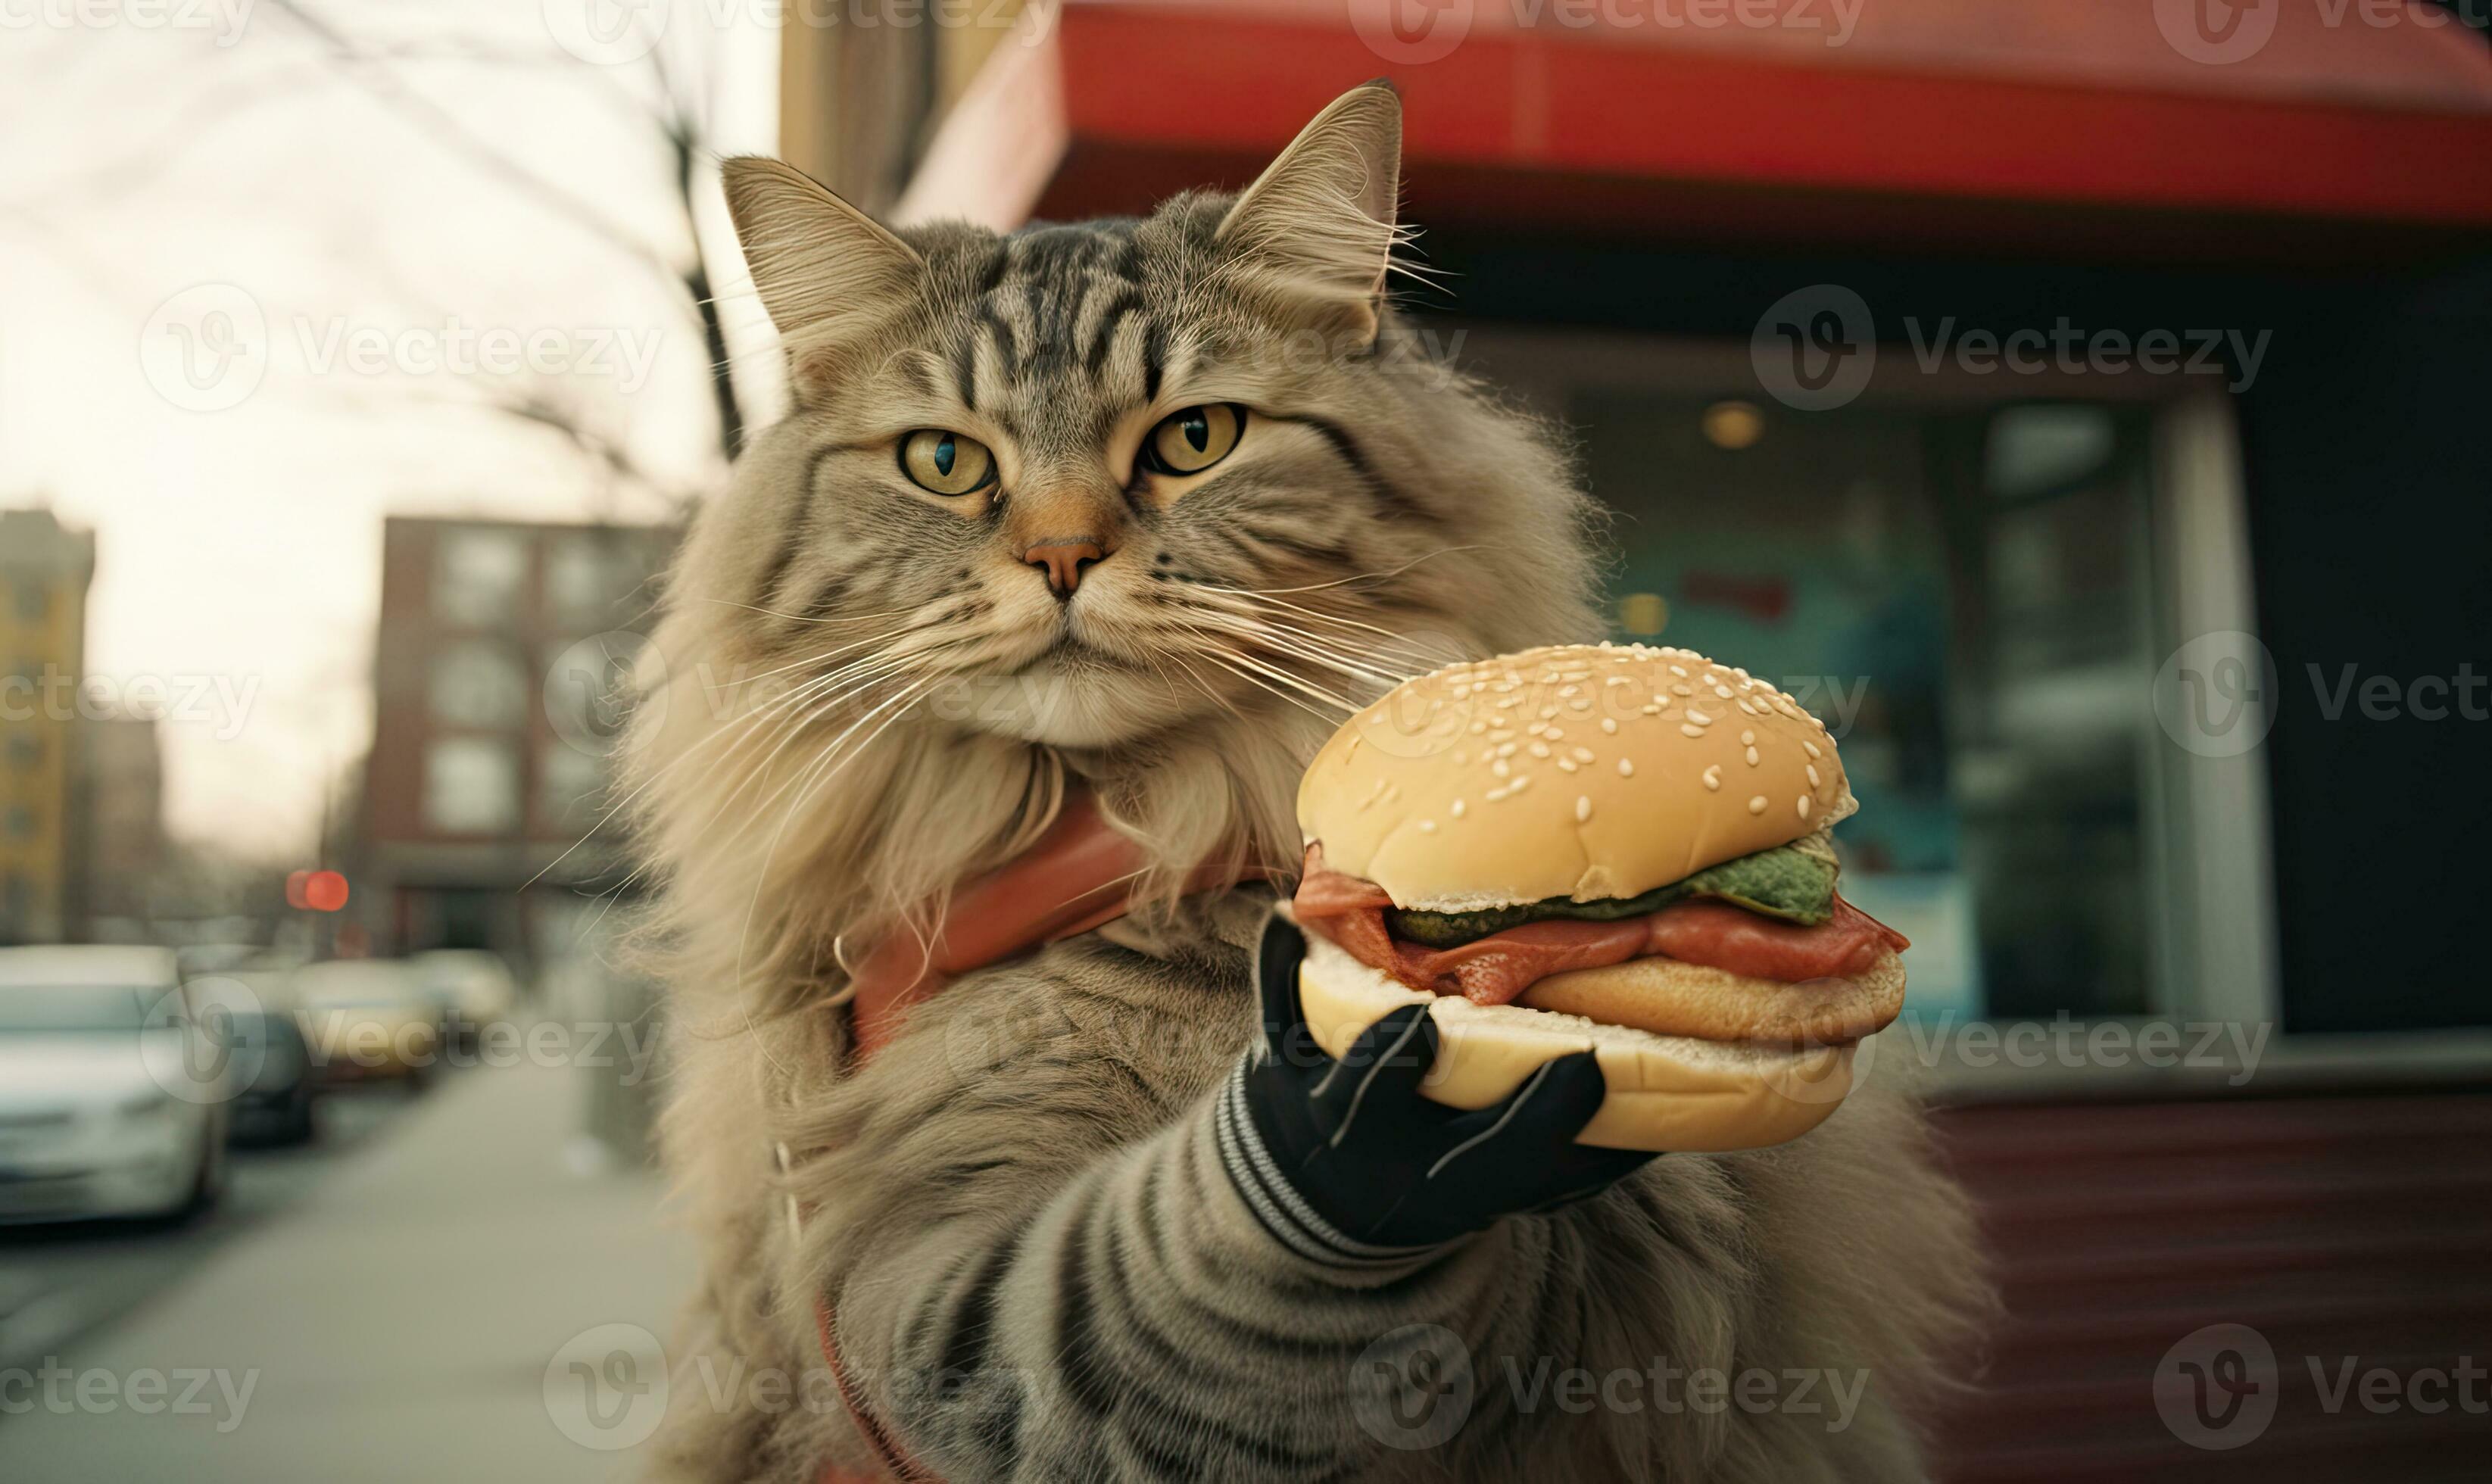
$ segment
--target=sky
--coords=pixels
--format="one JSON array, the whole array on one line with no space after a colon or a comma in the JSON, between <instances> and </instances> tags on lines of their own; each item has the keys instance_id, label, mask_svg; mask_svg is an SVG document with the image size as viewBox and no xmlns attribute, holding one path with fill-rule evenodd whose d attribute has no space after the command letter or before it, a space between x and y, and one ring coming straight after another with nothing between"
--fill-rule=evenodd
<instances>
[{"instance_id":1,"label":"sky","mask_svg":"<svg viewBox=\"0 0 2492 1484\"><path fill-rule=\"evenodd\" d=\"M686 299L656 265L687 258L691 241L650 109L661 91L653 57L698 106L719 153L768 151L775 137L775 42L749 7L689 2L671 11L656 50L586 27L585 0L26 0L0 12L0 508L42 504L97 534L98 566L88 607L87 675L104 697L162 715L168 827L177 838L274 861L310 848L334 783L368 748L382 520L388 513L653 520L722 477L704 349ZM697 227L711 244L738 371L766 411L776 394L768 329L737 266L713 174L702 180ZM626 480L495 403L545 397L626 446L649 481Z\"/></svg>"}]
</instances>

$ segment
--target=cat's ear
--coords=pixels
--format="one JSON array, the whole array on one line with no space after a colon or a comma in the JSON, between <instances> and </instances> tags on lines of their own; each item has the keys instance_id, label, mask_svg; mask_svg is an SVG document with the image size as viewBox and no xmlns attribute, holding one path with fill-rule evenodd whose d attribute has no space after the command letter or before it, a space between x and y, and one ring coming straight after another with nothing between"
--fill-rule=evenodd
<instances>
[{"instance_id":1,"label":"cat's ear","mask_svg":"<svg viewBox=\"0 0 2492 1484\"><path fill-rule=\"evenodd\" d=\"M921 256L892 232L809 176L778 160L741 156L724 163L723 182L732 221L758 294L788 351L790 373L800 400L820 393L836 375L847 352L914 292L926 266Z\"/></svg>"},{"instance_id":2,"label":"cat's ear","mask_svg":"<svg viewBox=\"0 0 2492 1484\"><path fill-rule=\"evenodd\" d=\"M1345 318L1352 331L1373 339L1384 279L1397 236L1397 204L1401 140L1401 104L1393 85L1381 79L1354 88L1324 108L1237 199L1218 227L1218 242L1247 262L1280 277L1283 289Z\"/></svg>"}]
</instances>

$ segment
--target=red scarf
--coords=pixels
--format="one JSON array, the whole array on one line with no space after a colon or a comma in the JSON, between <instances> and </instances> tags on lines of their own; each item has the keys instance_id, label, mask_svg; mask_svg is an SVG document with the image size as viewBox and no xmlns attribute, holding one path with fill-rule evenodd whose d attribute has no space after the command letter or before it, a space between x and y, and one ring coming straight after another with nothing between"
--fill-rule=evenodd
<instances>
[{"instance_id":1,"label":"red scarf","mask_svg":"<svg viewBox=\"0 0 2492 1484\"><path fill-rule=\"evenodd\" d=\"M1054 821L1026 853L953 891L936 936L929 943L900 933L878 943L852 974L850 1069L861 1066L901 1032L908 1008L937 993L953 977L1101 927L1130 910L1132 888L1147 864L1142 847L1109 824L1092 795L1085 788L1069 794ZM835 1315L825 1295L816 1303L821 1352L852 1418L885 1471L878 1477L826 1466L818 1484L868 1484L881 1476L914 1484L940 1484L868 1412L844 1371L834 1344ZM1263 873L1215 861L1196 868L1185 884L1189 893L1224 888Z\"/></svg>"}]
</instances>

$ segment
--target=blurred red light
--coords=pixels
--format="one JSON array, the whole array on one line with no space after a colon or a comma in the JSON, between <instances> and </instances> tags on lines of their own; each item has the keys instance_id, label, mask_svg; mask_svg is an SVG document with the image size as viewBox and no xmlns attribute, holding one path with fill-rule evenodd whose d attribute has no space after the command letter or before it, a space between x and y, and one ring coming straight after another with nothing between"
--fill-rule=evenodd
<instances>
[{"instance_id":1,"label":"blurred red light","mask_svg":"<svg viewBox=\"0 0 2492 1484\"><path fill-rule=\"evenodd\" d=\"M312 872L297 870L287 876L284 888L286 901L289 906L298 909L308 909L310 905L307 896L307 884L312 876Z\"/></svg>"},{"instance_id":2,"label":"blurred red light","mask_svg":"<svg viewBox=\"0 0 2492 1484\"><path fill-rule=\"evenodd\" d=\"M321 871L310 875L304 885L305 905L314 910L329 912L340 910L347 903L349 892L348 883L341 874L332 871Z\"/></svg>"}]
</instances>

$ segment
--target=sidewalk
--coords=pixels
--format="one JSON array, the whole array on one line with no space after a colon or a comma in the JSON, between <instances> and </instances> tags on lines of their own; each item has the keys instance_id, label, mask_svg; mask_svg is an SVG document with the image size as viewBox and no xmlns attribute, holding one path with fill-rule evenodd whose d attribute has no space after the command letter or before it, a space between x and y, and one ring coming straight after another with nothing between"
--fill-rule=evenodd
<instances>
[{"instance_id":1,"label":"sidewalk","mask_svg":"<svg viewBox=\"0 0 2492 1484\"><path fill-rule=\"evenodd\" d=\"M293 1209L212 1256L200 1270L122 1324L62 1358L71 1374L37 1380L38 1391L0 1393L0 1472L13 1484L166 1480L210 1484L322 1479L547 1484L635 1475L640 1416L630 1404L649 1390L648 1335L662 1335L692 1276L688 1238L658 1222L660 1179L639 1169L579 1174L565 1162L589 1092L575 1069L524 1066L476 1069L452 1079L363 1159Z\"/></svg>"}]
</instances>

